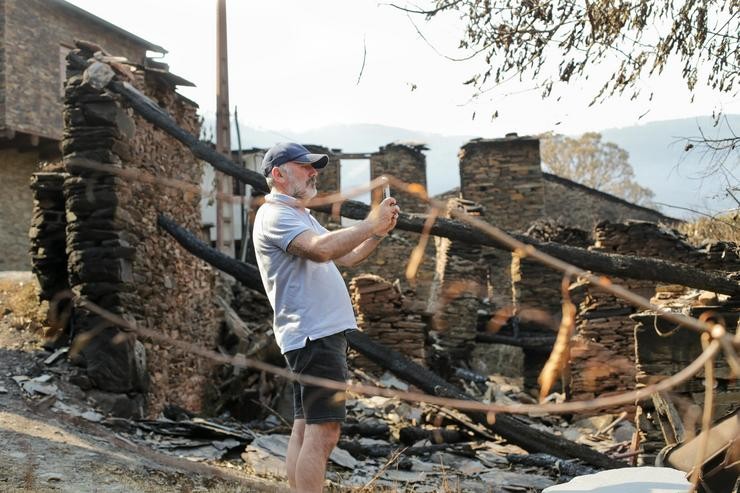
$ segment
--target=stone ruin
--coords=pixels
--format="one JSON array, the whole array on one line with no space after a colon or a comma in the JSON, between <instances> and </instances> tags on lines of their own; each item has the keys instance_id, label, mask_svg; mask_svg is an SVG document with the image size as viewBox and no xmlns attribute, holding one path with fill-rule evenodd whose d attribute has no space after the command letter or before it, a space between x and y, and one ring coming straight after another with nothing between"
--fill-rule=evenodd
<instances>
[{"instance_id":1,"label":"stone ruin","mask_svg":"<svg viewBox=\"0 0 740 493\"><path fill-rule=\"evenodd\" d=\"M200 194L161 185L140 177L149 175L179 180L198 188L203 165L190 151L136 114L119 95L98 87L81 73L68 68L64 111L63 170L37 173L33 176L34 216L31 231L33 268L41 287L40 299L51 300L66 289L133 323L200 346L211 346L217 334L220 314L215 301L216 274L208 265L174 246L171 239L156 227L157 213L165 212L196 232L200 229ZM73 380L86 391L100 409L118 416L144 417L149 409L159 410L167 402L198 410L207 396L211 367L204 359L156 343L139 341L133 333L127 332L75 303L68 318L63 321L64 331L57 344L71 340L70 359L80 367ZM167 71L138 69L132 73L131 84L154 100L186 130L197 136L200 128L195 104L178 95ZM94 56L91 50L79 49L71 52L86 59Z\"/></svg>"},{"instance_id":2,"label":"stone ruin","mask_svg":"<svg viewBox=\"0 0 740 493\"><path fill-rule=\"evenodd\" d=\"M78 72L70 71L65 94L64 169L40 172L33 177L34 219L31 230L33 267L41 286L41 299L50 300L67 289L136 324L202 347L214 347L226 308L218 303L220 287L214 270L182 250L156 226L157 213L166 213L191 231L201 231L198 188L204 164L173 139L138 116L118 95L96 88ZM411 253L419 241L419 235L396 230L360 268L344 269L361 328L402 353L443 373L456 367L520 378L531 388L548 355L559 316L562 276L532 261L501 250L438 238L428 243L415 279L404 276ZM593 215L575 214L583 223L565 226L547 220L563 214L562 191L568 180L554 181L541 171L538 139L511 135L503 139L473 140L460 151L461 188L440 215L462 210L511 231L524 232L537 239L610 252L675 260L702 267L730 271L740 270L732 245L714 245L700 251L666 228L646 221L623 222L627 217L671 222L662 215L573 186L573 197L587 197L569 207L611 210L612 217L595 225ZM160 344L142 341L75 303L65 330L72 343L71 359L81 367L75 378L103 411L122 416L141 417L171 403L196 411L205 408L214 369L207 361ZM569 294L578 307L576 335L569 370L559 389L575 400L632 389L681 368L699 348L695 339L680 340L692 349L678 355L653 349L677 347L655 337L650 316L581 283L573 284ZM133 85L160 104L185 130L197 136L199 129L195 105L176 93L170 79L158 71L140 69L133 73ZM641 281L615 279L635 291L694 315L712 305L732 330L737 324L738 300L712 299L710 304L696 305L693 290ZM426 185L424 146L412 143L393 143L370 155L372 178L390 173L408 182ZM311 145L309 150L329 154L330 162L322 176L320 192L329 193L340 191L339 151ZM736 407L738 390L720 361L718 413ZM654 411L646 406L623 408L639 418L647 442L652 439L649 422ZM404 212L427 213L426 206L409 196L398 194ZM184 191L141 178L152 175L188 183L194 187ZM688 403L699 403L696 381L680 391ZM537 323L514 322L528 311L547 315ZM330 229L338 226L337 217L319 213L318 218ZM490 343L491 327L504 343ZM87 59L94 54L78 49L75 53ZM266 303L262 298L249 298L250 303ZM368 364L359 357L354 362L364 367Z\"/></svg>"}]
</instances>

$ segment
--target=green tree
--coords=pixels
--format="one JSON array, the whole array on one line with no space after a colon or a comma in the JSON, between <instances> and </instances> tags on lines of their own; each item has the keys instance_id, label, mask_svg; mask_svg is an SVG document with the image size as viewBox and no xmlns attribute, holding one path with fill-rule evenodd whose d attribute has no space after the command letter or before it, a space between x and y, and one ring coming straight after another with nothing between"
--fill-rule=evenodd
<instances>
[{"instance_id":1,"label":"green tree","mask_svg":"<svg viewBox=\"0 0 740 493\"><path fill-rule=\"evenodd\" d=\"M549 133L542 135L540 149L542 162L546 169L556 175L622 198L633 203L647 206L651 205L654 194L651 190L638 184L635 180L634 170L629 162L629 153L612 142L602 142L601 133L589 132L578 138L573 138L558 134Z\"/></svg>"}]
</instances>

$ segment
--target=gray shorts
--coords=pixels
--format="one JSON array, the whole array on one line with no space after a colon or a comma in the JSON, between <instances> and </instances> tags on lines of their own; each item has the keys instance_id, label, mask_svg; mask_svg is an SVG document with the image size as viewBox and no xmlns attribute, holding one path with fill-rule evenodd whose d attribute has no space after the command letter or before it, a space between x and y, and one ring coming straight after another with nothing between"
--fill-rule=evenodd
<instances>
[{"instance_id":1,"label":"gray shorts","mask_svg":"<svg viewBox=\"0 0 740 493\"><path fill-rule=\"evenodd\" d=\"M293 373L300 375L309 375L345 383L348 377L347 356L348 346L345 331L308 342L305 347L287 352L284 356L289 367ZM345 403L346 399L345 392L326 388L302 384L294 380L293 384L294 406L294 419L305 419L307 424L315 424L329 422L344 422L346 415Z\"/></svg>"}]
</instances>

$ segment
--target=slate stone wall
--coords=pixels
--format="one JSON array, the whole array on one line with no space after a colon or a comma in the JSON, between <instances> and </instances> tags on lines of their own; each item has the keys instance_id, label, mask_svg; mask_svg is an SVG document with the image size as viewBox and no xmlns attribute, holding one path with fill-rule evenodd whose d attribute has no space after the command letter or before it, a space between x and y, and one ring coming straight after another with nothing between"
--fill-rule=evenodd
<instances>
[{"instance_id":1,"label":"slate stone wall","mask_svg":"<svg viewBox=\"0 0 740 493\"><path fill-rule=\"evenodd\" d=\"M532 137L519 137L514 133L504 138L494 139L477 139L469 142L461 148L459 165L462 197L481 205L486 221L506 231L515 232L523 232L536 220L542 217L544 212L544 186L540 161L539 146L539 139ZM503 252L486 249L490 273L491 297L495 308L512 305L511 255Z\"/></svg>"},{"instance_id":2,"label":"slate stone wall","mask_svg":"<svg viewBox=\"0 0 740 493\"><path fill-rule=\"evenodd\" d=\"M0 87L0 100L12 103L5 106L4 118L0 123L0 127L6 126L23 132L58 140L62 138L62 85L65 77L63 48L73 47L75 39L94 41L108 51L137 63L143 63L146 51L144 46L125 36L81 16L57 2L41 0L4 0L4 36L2 46L4 53L4 63L0 63L0 67L7 66L4 79L4 87Z\"/></svg>"},{"instance_id":3,"label":"slate stone wall","mask_svg":"<svg viewBox=\"0 0 740 493\"><path fill-rule=\"evenodd\" d=\"M381 341L385 346L403 354L420 365L426 365L425 344L427 324L423 321L423 314L418 312L401 293L398 286L387 281L381 277L370 274L363 274L351 280L349 289L359 328L376 340ZM358 354L354 358L354 364L360 368L384 371L365 357Z\"/></svg>"},{"instance_id":4,"label":"slate stone wall","mask_svg":"<svg viewBox=\"0 0 740 493\"><path fill-rule=\"evenodd\" d=\"M422 151L426 149L423 145L392 143L384 146L371 155L370 162L371 180L384 175L391 175L408 183L420 184L426 189L427 184L426 173L426 158ZM427 211L427 205L422 201L407 193L402 193L391 184L390 188L391 194L396 199L399 206L405 213L423 213ZM379 202L382 198L382 189L376 189L373 193L373 203Z\"/></svg>"},{"instance_id":5,"label":"slate stone wall","mask_svg":"<svg viewBox=\"0 0 740 493\"><path fill-rule=\"evenodd\" d=\"M31 256L33 272L37 279L40 287L39 298L43 300L52 300L58 293L69 288L67 269L66 240L66 214L63 187L66 176L61 172L47 172L34 173L31 180L31 189L33 193L33 214L29 236L31 244Z\"/></svg>"},{"instance_id":6,"label":"slate stone wall","mask_svg":"<svg viewBox=\"0 0 740 493\"><path fill-rule=\"evenodd\" d=\"M340 160L337 154L333 153L331 149L321 146L308 144L304 146L312 153L325 154L329 157L329 162L321 171L318 178L317 192L319 196L336 194L340 192L341 186ZM333 229L339 227L340 221L340 217L333 217L329 214L318 212L313 212L314 217L323 225L329 229Z\"/></svg>"},{"instance_id":7,"label":"slate stone wall","mask_svg":"<svg viewBox=\"0 0 740 493\"><path fill-rule=\"evenodd\" d=\"M485 216L487 221L507 231L524 231L533 221L542 217L544 210L544 186L540 161L539 146L539 139L531 137L519 137L513 134L509 137L489 140L479 139L468 142L460 149L460 177L462 197L483 206Z\"/></svg>"},{"instance_id":8,"label":"slate stone wall","mask_svg":"<svg viewBox=\"0 0 740 493\"><path fill-rule=\"evenodd\" d=\"M6 6L6 0L0 0L0 20L4 20L0 24L0 45L0 130L4 129L5 125L6 85L6 75L5 71L6 61L5 51L6 47L5 32Z\"/></svg>"},{"instance_id":9,"label":"slate stone wall","mask_svg":"<svg viewBox=\"0 0 740 493\"><path fill-rule=\"evenodd\" d=\"M136 115L119 96L105 90L99 91L82 82L81 74L72 74L67 85L65 115L64 163L69 176L65 179L64 190L66 200L69 279L73 292L124 319L180 341L192 342L198 348L211 346L216 337L218 318L214 301L215 275L211 268L187 253L156 226L157 214L164 213L195 233L200 227L199 196L159 184L152 177L181 180L196 186L201 182L202 164L183 146ZM103 411L126 416L141 416L158 412L166 402L197 411L201 408L211 368L204 360L161 343L138 340L134 333L121 330L109 321L87 310L78 301L74 314L75 339L70 357L84 369L79 381L91 388L90 395ZM195 107L156 77L137 73L136 86L160 105L186 130L197 136L199 129ZM79 53L86 59L91 53Z\"/></svg>"},{"instance_id":10,"label":"slate stone wall","mask_svg":"<svg viewBox=\"0 0 740 493\"><path fill-rule=\"evenodd\" d=\"M467 359L475 339L478 311L482 305L482 299L487 296L488 286L487 271L482 256L482 247L444 238L435 238L437 252L435 273L429 301L429 310L432 314L432 329L431 336L443 351L434 357L458 359ZM459 199L451 199L448 203L448 210L446 216L450 216L449 211L456 209L467 212L472 215L480 215L480 208L470 202Z\"/></svg>"},{"instance_id":11,"label":"slate stone wall","mask_svg":"<svg viewBox=\"0 0 740 493\"><path fill-rule=\"evenodd\" d=\"M347 280L364 273L375 274L391 281L398 281L407 302L415 305L417 311L423 311L427 304L435 267L435 250L433 237L428 239L415 277L409 281L405 276L412 253L419 243L421 238L419 234L395 230L382 242L371 256L357 267L341 269ZM425 147L408 144L393 143L382 147L370 156L371 180L384 174L393 175L409 183L419 183L426 188L426 159L422 151ZM398 191L391 186L391 194L397 201L402 211L406 213L427 212L427 206L419 199ZM377 204L382 198L383 188L373 191L372 201Z\"/></svg>"},{"instance_id":12,"label":"slate stone wall","mask_svg":"<svg viewBox=\"0 0 740 493\"><path fill-rule=\"evenodd\" d=\"M0 270L30 270L28 233L31 220L33 207L32 203L33 197L29 184L32 175L38 168L39 154L33 151L23 152L11 148L9 149L0 149L0 177L2 177L2 191L0 195L0 247Z\"/></svg>"},{"instance_id":13,"label":"slate stone wall","mask_svg":"<svg viewBox=\"0 0 740 493\"><path fill-rule=\"evenodd\" d=\"M677 223L675 219L665 216L657 211L630 203L617 197L586 187L572 181L547 173L543 173L545 202L545 216L563 225L591 231L600 221L625 222L629 220L639 220L672 224Z\"/></svg>"}]
</instances>

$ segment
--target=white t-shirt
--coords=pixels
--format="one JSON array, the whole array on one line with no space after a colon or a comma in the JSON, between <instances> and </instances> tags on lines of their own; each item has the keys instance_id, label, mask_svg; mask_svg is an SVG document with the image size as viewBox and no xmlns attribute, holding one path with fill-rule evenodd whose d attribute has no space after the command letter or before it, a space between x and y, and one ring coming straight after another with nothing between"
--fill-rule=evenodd
<instances>
[{"instance_id":1,"label":"white t-shirt","mask_svg":"<svg viewBox=\"0 0 740 493\"><path fill-rule=\"evenodd\" d=\"M307 341L321 338L349 329L357 328L354 312L344 280L333 261L321 263L287 253L290 242L299 234L309 229L319 234L329 232L292 197L275 192L265 196L265 202L259 209L256 215L253 232L253 239L257 262L265 290L274 311L274 330L277 342L283 354L289 351L304 347Z\"/></svg>"}]
</instances>

